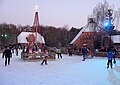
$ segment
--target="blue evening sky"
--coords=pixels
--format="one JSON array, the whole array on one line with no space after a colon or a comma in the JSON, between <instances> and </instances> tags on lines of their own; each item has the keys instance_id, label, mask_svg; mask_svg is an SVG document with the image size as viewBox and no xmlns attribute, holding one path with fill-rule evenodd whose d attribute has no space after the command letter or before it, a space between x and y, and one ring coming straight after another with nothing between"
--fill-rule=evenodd
<instances>
[{"instance_id":1,"label":"blue evening sky","mask_svg":"<svg viewBox=\"0 0 120 85\"><path fill-rule=\"evenodd\" d=\"M32 26L33 25L34 15L34 8L36 3L38 3L39 7L39 19L40 25L45 25L43 26L49 25L47 26L63 27L64 25L68 25L69 28L74 27L79 28L86 25L87 23L87 19L88 15L92 14L93 9L99 2L104 3L104 0L0 0L0 23L1 23L5 22L9 24L11 23L17 25L21 24L22 25L28 25ZM115 10L119 8L120 8L120 0L107 0L108 3L113 6L114 5Z\"/></svg>"}]
</instances>

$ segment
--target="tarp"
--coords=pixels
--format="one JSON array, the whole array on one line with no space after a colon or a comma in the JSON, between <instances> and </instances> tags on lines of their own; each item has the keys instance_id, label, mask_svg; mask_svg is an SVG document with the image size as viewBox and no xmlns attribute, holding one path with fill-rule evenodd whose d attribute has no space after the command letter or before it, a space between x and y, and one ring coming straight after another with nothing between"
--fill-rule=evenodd
<instances>
[{"instance_id":1,"label":"tarp","mask_svg":"<svg viewBox=\"0 0 120 85\"><path fill-rule=\"evenodd\" d=\"M17 42L20 43L28 43L26 37L30 34L34 34L35 37L36 33L34 32L35 33L31 32L21 32L17 37ZM41 36L38 32L37 34L37 43L40 43L45 44L45 41L43 36Z\"/></svg>"}]
</instances>

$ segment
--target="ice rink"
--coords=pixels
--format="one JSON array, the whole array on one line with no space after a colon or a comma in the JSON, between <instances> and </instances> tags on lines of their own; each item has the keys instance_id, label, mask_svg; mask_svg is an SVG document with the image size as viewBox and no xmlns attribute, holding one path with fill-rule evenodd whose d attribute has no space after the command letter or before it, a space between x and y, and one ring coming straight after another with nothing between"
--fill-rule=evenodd
<instances>
[{"instance_id":1,"label":"ice rink","mask_svg":"<svg viewBox=\"0 0 120 85\"><path fill-rule=\"evenodd\" d=\"M82 56L73 55L72 57L67 56L69 55L63 54L62 53L63 58L58 60L56 55L56 60L52 61L48 61L48 65L45 65L41 66L41 61L35 62L27 62L20 58L21 56L19 52L19 56L17 56L14 54L13 53L13 57L11 60L11 65L9 66L4 66L4 59L2 58L2 54L1 52L0 57L0 85L120 85L120 59L116 59L117 63L115 64L113 64L113 68L106 68L107 58L99 57L95 57L91 59L87 59L84 61L82 61Z\"/></svg>"}]
</instances>

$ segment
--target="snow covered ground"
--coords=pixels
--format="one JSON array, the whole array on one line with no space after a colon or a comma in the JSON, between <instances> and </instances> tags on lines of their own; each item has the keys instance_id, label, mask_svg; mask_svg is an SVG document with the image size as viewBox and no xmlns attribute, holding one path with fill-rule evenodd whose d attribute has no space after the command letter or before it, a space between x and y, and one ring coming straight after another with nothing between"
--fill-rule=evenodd
<instances>
[{"instance_id":1,"label":"snow covered ground","mask_svg":"<svg viewBox=\"0 0 120 85\"><path fill-rule=\"evenodd\" d=\"M82 56L72 55L74 56L70 57L67 55L63 54L63 59L57 59L54 61L48 61L48 65L45 65L41 66L41 61L37 62L26 62L21 59L19 53L19 56L15 56L15 54L13 54L13 58L11 60L11 65L9 66L4 66L4 59L0 57L0 85L120 85L120 59L116 59L117 61L116 65L113 65L113 69L109 68L107 70L106 66L107 58L94 57L93 59L88 59L84 61L82 61ZM2 55L1 53L0 56Z\"/></svg>"}]
</instances>

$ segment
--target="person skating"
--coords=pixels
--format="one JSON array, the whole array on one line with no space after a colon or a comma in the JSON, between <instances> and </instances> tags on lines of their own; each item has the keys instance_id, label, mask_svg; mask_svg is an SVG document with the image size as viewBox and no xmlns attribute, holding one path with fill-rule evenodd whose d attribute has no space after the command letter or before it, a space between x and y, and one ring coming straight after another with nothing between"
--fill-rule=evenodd
<instances>
[{"instance_id":1,"label":"person skating","mask_svg":"<svg viewBox=\"0 0 120 85\"><path fill-rule=\"evenodd\" d=\"M113 49L113 54L114 52L113 59L113 63L116 64L116 59L115 59L117 54L119 53L117 51L114 47Z\"/></svg>"},{"instance_id":2,"label":"person skating","mask_svg":"<svg viewBox=\"0 0 120 85\"><path fill-rule=\"evenodd\" d=\"M18 45L15 46L16 56L18 56Z\"/></svg>"},{"instance_id":3,"label":"person skating","mask_svg":"<svg viewBox=\"0 0 120 85\"><path fill-rule=\"evenodd\" d=\"M107 68L109 68L109 64L110 65L112 69L112 62L113 54L112 49L109 49L108 53L108 57Z\"/></svg>"},{"instance_id":4,"label":"person skating","mask_svg":"<svg viewBox=\"0 0 120 85\"><path fill-rule=\"evenodd\" d=\"M3 58L4 58L5 55L5 67L7 64L7 62L9 66L10 64L10 58L12 58L12 54L10 48L8 47L6 47L3 53L2 59Z\"/></svg>"},{"instance_id":5,"label":"person skating","mask_svg":"<svg viewBox=\"0 0 120 85\"><path fill-rule=\"evenodd\" d=\"M45 50L42 63L40 64L43 65L44 61L46 66L47 64L47 59L49 56L48 57L48 52L49 51Z\"/></svg>"},{"instance_id":6,"label":"person skating","mask_svg":"<svg viewBox=\"0 0 120 85\"><path fill-rule=\"evenodd\" d=\"M86 59L88 54L88 50L86 46L85 45L82 49L83 59L82 61L86 61L84 60Z\"/></svg>"},{"instance_id":7,"label":"person skating","mask_svg":"<svg viewBox=\"0 0 120 85\"><path fill-rule=\"evenodd\" d=\"M72 47L69 47L68 50L69 56L72 56Z\"/></svg>"},{"instance_id":8,"label":"person skating","mask_svg":"<svg viewBox=\"0 0 120 85\"><path fill-rule=\"evenodd\" d=\"M58 53L58 58L59 60L59 55L62 59L61 50L62 49L58 49L57 55Z\"/></svg>"}]
</instances>

